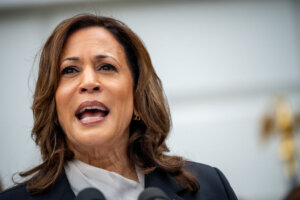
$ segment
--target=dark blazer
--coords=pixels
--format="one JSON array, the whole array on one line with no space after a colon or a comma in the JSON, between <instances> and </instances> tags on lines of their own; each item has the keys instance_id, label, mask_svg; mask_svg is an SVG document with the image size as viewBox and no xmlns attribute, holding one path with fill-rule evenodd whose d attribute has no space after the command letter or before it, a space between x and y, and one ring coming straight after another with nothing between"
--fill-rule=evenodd
<instances>
[{"instance_id":1,"label":"dark blazer","mask_svg":"<svg viewBox=\"0 0 300 200\"><path fill-rule=\"evenodd\" d=\"M218 169L202 164L190 162L186 162L186 169L190 172L196 177L200 184L200 189L196 192L192 193L179 184L176 180L169 175L156 170L149 174L145 175L145 188L150 187L157 187L161 189L169 196L170 200L238 200L225 177ZM70 185L64 172L63 172L52 186L48 189L43 192L36 195L31 196L26 190L25 184L21 184L16 186L1 193L0 194L0 200L72 200L76 198L73 192L70 187Z\"/></svg>"}]
</instances>

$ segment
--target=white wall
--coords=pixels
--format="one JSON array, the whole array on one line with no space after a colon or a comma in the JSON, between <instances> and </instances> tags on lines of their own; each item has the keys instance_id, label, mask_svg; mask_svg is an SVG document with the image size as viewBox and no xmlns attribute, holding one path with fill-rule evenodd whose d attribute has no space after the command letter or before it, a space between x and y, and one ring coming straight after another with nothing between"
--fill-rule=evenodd
<instances>
[{"instance_id":1,"label":"white wall","mask_svg":"<svg viewBox=\"0 0 300 200\"><path fill-rule=\"evenodd\" d=\"M156 69L163 82L173 115L173 128L168 140L172 153L178 154L190 159L221 168L239 197L250 200L281 199L288 190L288 186L282 172L282 167L277 158L278 138L274 138L265 146L260 143L259 136L260 119L273 93L280 92L287 96L295 111L300 111L300 7L297 1L245 1L123 1L103 2L87 4L71 4L29 7L0 7L0 87L1 91L0 116L0 175L6 187L11 185L10 177L12 173L30 168L40 161L39 152L30 138L32 123L32 116L30 108L34 86L34 75L37 66L33 64L36 54L53 29L61 20L82 12L89 12L116 17L128 24L144 41L149 51Z\"/></svg>"}]
</instances>

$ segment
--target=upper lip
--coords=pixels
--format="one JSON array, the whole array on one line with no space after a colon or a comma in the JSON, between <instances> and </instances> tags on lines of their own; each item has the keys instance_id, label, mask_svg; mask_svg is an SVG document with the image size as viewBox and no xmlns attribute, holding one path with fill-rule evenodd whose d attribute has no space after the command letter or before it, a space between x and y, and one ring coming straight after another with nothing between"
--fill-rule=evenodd
<instances>
[{"instance_id":1,"label":"upper lip","mask_svg":"<svg viewBox=\"0 0 300 200\"><path fill-rule=\"evenodd\" d=\"M80 104L75 113L76 117L77 116L81 113L86 109L98 109L103 111L108 112L109 110L103 103L95 100L96 101L86 101Z\"/></svg>"}]
</instances>

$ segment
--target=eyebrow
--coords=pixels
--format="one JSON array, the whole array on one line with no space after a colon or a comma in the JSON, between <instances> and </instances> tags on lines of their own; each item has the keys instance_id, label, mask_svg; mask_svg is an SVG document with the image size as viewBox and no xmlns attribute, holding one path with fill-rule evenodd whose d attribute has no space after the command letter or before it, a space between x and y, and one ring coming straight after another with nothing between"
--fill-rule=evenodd
<instances>
[{"instance_id":1,"label":"eyebrow","mask_svg":"<svg viewBox=\"0 0 300 200\"><path fill-rule=\"evenodd\" d=\"M110 58L114 60L118 63L119 63L118 60L117 61L114 57L106 55L100 54L98 55L96 55L95 58L98 59ZM62 63L67 60L72 61L77 61L81 59L78 57L66 57L68 58L64 58L61 63Z\"/></svg>"},{"instance_id":2,"label":"eyebrow","mask_svg":"<svg viewBox=\"0 0 300 200\"><path fill-rule=\"evenodd\" d=\"M66 57L68 58L64 58L61 62L61 63L67 60L76 61L80 60L79 59L79 57Z\"/></svg>"},{"instance_id":3,"label":"eyebrow","mask_svg":"<svg viewBox=\"0 0 300 200\"><path fill-rule=\"evenodd\" d=\"M120 64L119 61L115 58L111 56L107 55L99 54L100 55L96 55L95 58L98 59L110 58L117 62L119 64Z\"/></svg>"}]
</instances>

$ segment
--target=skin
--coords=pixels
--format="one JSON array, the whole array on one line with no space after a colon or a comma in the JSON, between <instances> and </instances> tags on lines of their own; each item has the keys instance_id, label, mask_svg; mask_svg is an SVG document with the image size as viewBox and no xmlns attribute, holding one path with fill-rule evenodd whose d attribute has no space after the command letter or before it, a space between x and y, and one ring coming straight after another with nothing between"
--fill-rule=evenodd
<instances>
[{"instance_id":1,"label":"skin","mask_svg":"<svg viewBox=\"0 0 300 200\"><path fill-rule=\"evenodd\" d=\"M131 73L127 62L125 53L122 47L113 36L106 29L99 27L90 27L76 31L69 36L62 52L60 68L61 75L60 80L55 96L58 118L60 124L63 130L66 135L68 147L74 152L75 158L91 165L111 171L138 182L137 174L127 155L127 148L129 137L129 125L132 118L134 108L133 97L133 82ZM109 114L101 121L94 123L82 124L75 114L80 104L87 101L98 101L105 105L109 110Z\"/></svg>"}]
</instances>

